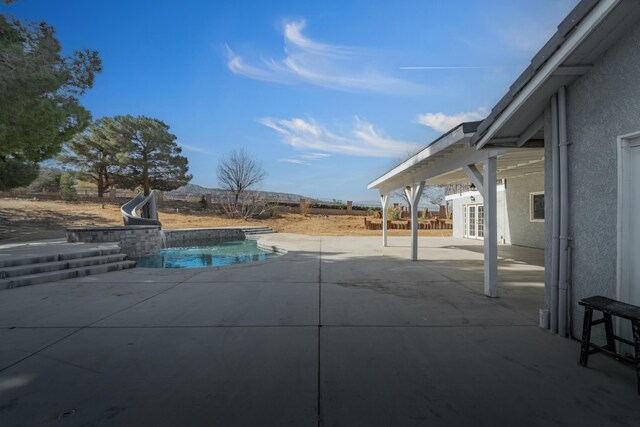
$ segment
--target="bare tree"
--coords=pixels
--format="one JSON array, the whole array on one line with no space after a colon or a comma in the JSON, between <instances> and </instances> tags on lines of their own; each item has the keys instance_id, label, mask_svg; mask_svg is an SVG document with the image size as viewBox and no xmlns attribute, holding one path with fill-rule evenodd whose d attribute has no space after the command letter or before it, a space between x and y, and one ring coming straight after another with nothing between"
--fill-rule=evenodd
<instances>
[{"instance_id":1,"label":"bare tree","mask_svg":"<svg viewBox=\"0 0 640 427\"><path fill-rule=\"evenodd\" d=\"M442 187L435 185L426 185L422 193L421 197L421 201L429 203L433 205L440 206L445 198L444 190ZM408 198L404 189L395 191L391 194L401 199L405 204L406 202L407 207L410 207L410 202Z\"/></svg>"},{"instance_id":2,"label":"bare tree","mask_svg":"<svg viewBox=\"0 0 640 427\"><path fill-rule=\"evenodd\" d=\"M262 182L266 176L266 172L260 164L252 158L248 152L242 149L232 151L219 162L217 173L219 184L222 189L226 190L227 196L223 197L222 204L223 208L229 216L236 217L247 218L259 215L263 212L266 205L262 196L256 189Z\"/></svg>"}]
</instances>

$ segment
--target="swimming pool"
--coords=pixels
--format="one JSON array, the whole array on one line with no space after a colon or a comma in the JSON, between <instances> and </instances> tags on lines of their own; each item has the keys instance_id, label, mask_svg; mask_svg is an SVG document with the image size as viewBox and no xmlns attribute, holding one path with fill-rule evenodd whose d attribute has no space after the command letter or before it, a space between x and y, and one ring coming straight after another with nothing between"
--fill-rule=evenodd
<instances>
[{"instance_id":1,"label":"swimming pool","mask_svg":"<svg viewBox=\"0 0 640 427\"><path fill-rule=\"evenodd\" d=\"M257 246L257 241L253 240L239 240L237 241L231 241L209 246L171 248L163 250L158 254L142 257L137 260L137 267L148 268L191 268L216 267L234 264L258 262L281 255L279 253L270 251L263 250Z\"/></svg>"}]
</instances>

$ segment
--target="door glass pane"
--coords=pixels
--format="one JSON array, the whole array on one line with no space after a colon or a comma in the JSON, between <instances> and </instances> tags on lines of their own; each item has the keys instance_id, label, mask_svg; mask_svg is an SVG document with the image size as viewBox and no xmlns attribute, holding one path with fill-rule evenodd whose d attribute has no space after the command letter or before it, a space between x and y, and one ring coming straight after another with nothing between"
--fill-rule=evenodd
<instances>
[{"instance_id":1,"label":"door glass pane","mask_svg":"<svg viewBox=\"0 0 640 427\"><path fill-rule=\"evenodd\" d=\"M477 232L478 230L477 236L483 238L484 236L484 207L485 206L481 205L477 207L477 217L478 215L477 222Z\"/></svg>"},{"instance_id":2,"label":"door glass pane","mask_svg":"<svg viewBox=\"0 0 640 427\"><path fill-rule=\"evenodd\" d=\"M476 224L476 217L475 213L476 211L475 206L469 206L469 225L468 234L471 238L476 236L475 228Z\"/></svg>"},{"instance_id":3,"label":"door glass pane","mask_svg":"<svg viewBox=\"0 0 640 427\"><path fill-rule=\"evenodd\" d=\"M468 211L468 207L466 204L463 208L463 236L466 237L468 236L468 217L467 213Z\"/></svg>"}]
</instances>

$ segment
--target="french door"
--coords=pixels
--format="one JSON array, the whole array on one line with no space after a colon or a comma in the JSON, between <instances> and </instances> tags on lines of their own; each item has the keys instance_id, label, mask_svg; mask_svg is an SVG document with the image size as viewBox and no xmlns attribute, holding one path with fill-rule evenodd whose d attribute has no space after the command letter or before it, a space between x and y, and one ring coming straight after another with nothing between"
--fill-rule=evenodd
<instances>
[{"instance_id":1,"label":"french door","mask_svg":"<svg viewBox=\"0 0 640 427\"><path fill-rule=\"evenodd\" d=\"M474 239L484 239L484 206L481 204L475 204L473 205L465 205L463 210L464 212L464 237Z\"/></svg>"}]
</instances>

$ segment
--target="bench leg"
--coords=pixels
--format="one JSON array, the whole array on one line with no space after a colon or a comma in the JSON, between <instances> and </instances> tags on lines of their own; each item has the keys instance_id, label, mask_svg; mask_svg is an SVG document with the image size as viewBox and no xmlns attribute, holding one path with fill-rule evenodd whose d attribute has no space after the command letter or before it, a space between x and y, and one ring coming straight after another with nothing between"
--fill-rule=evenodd
<instances>
[{"instance_id":1,"label":"bench leg","mask_svg":"<svg viewBox=\"0 0 640 427\"><path fill-rule=\"evenodd\" d=\"M638 393L640 394L640 321L637 320L633 321L632 320L633 336L635 351L635 361L637 380Z\"/></svg>"},{"instance_id":2,"label":"bench leg","mask_svg":"<svg viewBox=\"0 0 640 427\"><path fill-rule=\"evenodd\" d=\"M604 313L605 327L607 345L606 348L612 352L616 352L616 346L614 336L612 317L611 314Z\"/></svg>"},{"instance_id":3,"label":"bench leg","mask_svg":"<svg viewBox=\"0 0 640 427\"><path fill-rule=\"evenodd\" d=\"M593 308L585 307L582 336L582 344L581 349L580 364L583 366L587 366L589 353L590 341L592 319L593 313Z\"/></svg>"}]
</instances>

